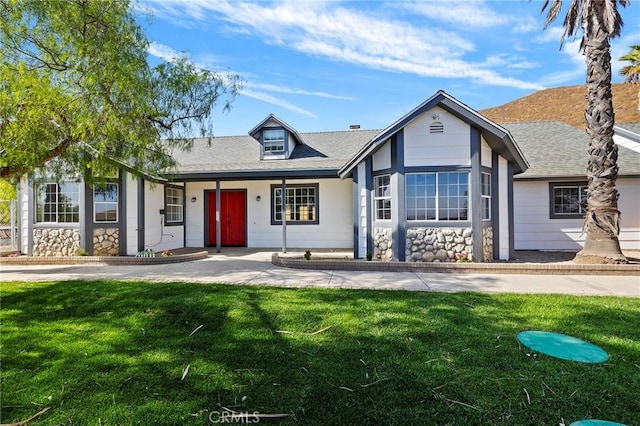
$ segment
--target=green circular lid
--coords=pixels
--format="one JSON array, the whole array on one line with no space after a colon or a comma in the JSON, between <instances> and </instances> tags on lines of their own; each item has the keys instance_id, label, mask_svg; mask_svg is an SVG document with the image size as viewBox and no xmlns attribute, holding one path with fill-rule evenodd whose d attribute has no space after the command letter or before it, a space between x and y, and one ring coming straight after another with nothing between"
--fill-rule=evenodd
<instances>
[{"instance_id":1,"label":"green circular lid","mask_svg":"<svg viewBox=\"0 0 640 426\"><path fill-rule=\"evenodd\" d=\"M557 333L541 331L523 331L517 334L518 340L525 346L535 351L562 359L576 361L586 363L601 363L607 361L609 356L606 352L597 346L580 339L566 335Z\"/></svg>"},{"instance_id":2,"label":"green circular lid","mask_svg":"<svg viewBox=\"0 0 640 426\"><path fill-rule=\"evenodd\" d=\"M620 423L602 420L588 419L586 420L582 420L571 423L569 426L624 426L626 425Z\"/></svg>"}]
</instances>

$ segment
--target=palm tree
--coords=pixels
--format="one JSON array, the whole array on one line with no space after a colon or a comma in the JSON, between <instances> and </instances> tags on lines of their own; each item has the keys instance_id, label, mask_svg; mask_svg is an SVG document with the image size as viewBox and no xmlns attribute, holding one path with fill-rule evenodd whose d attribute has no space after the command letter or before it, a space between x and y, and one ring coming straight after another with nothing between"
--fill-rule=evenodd
<instances>
[{"instance_id":1,"label":"palm tree","mask_svg":"<svg viewBox=\"0 0 640 426\"><path fill-rule=\"evenodd\" d=\"M611 61L609 40L619 35L623 25L617 6L627 6L631 0L571 0L563 23L564 33L561 39L561 48L565 37L576 35L582 26L583 35L580 48L585 53L587 70L586 78L587 102L585 114L586 122L586 131L589 136L587 175L588 181L586 215L583 229L586 233L585 246L576 256L575 261L581 263L628 263L622 252L618 241L620 212L618 208L619 194L615 185L618 173L617 159L618 155L617 147L613 140L614 117L611 88ZM542 6L543 13L549 6L545 24L545 29L557 18L562 6L562 0L545 0Z\"/></svg>"},{"instance_id":2,"label":"palm tree","mask_svg":"<svg viewBox=\"0 0 640 426\"><path fill-rule=\"evenodd\" d=\"M631 83L640 83L640 44L631 47L631 51L625 55L619 58L620 61L629 61L630 64L623 67L620 71L621 76L625 77L626 82Z\"/></svg>"},{"instance_id":3,"label":"palm tree","mask_svg":"<svg viewBox=\"0 0 640 426\"><path fill-rule=\"evenodd\" d=\"M620 75L624 76L627 83L632 84L636 84L640 83L640 44L631 47L631 51L625 55L619 58L619 60L624 61L628 61L631 63L623 67L620 71ZM640 111L640 90L638 90L638 111Z\"/></svg>"}]
</instances>

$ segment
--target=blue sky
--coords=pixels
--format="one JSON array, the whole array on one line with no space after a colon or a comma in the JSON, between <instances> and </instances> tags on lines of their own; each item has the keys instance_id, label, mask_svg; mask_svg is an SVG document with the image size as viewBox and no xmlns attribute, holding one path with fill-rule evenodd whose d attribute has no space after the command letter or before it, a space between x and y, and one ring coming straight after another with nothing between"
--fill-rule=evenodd
<instances>
[{"instance_id":1,"label":"blue sky","mask_svg":"<svg viewBox=\"0 0 640 426\"><path fill-rule=\"evenodd\" d=\"M139 7L152 13L151 19L140 17L140 22L151 42L149 50L150 60L168 59L185 53L196 65L223 74L239 74L244 86L229 112L216 111L214 118L215 136L245 134L269 114L274 114L301 132L343 130L356 123L367 129L385 128L440 89L477 110L503 104L544 88L583 84L585 79L584 57L579 51L579 39L568 38L559 51L564 10L553 25L543 31L544 17L540 12L542 1L513 0L357 1L291 1L141 0ZM625 24L621 36L613 40L611 50L614 82L623 81L617 74L622 65L617 59L629 51L631 45L640 43L640 11L638 3L620 9Z\"/></svg>"}]
</instances>

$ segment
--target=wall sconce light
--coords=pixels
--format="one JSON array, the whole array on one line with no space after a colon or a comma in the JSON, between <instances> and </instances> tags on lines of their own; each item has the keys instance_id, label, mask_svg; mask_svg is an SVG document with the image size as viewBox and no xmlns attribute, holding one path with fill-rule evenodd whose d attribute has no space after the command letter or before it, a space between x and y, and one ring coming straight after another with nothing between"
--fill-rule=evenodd
<instances>
[{"instance_id":1,"label":"wall sconce light","mask_svg":"<svg viewBox=\"0 0 640 426\"><path fill-rule=\"evenodd\" d=\"M191 202L194 203L195 203L197 199L195 196L191 198Z\"/></svg>"},{"instance_id":2,"label":"wall sconce light","mask_svg":"<svg viewBox=\"0 0 640 426\"><path fill-rule=\"evenodd\" d=\"M259 195L257 196L256 197L256 202L260 202L261 200L261 196Z\"/></svg>"},{"instance_id":3,"label":"wall sconce light","mask_svg":"<svg viewBox=\"0 0 640 426\"><path fill-rule=\"evenodd\" d=\"M438 113L436 113L432 115L432 119L435 121L439 121L441 117L442 116Z\"/></svg>"}]
</instances>

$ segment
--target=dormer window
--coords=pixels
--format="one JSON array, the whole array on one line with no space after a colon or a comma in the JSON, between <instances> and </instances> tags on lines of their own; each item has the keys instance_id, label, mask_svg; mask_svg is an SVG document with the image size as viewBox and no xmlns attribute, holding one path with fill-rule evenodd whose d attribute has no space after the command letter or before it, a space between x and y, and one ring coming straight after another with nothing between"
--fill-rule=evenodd
<instances>
[{"instance_id":1,"label":"dormer window","mask_svg":"<svg viewBox=\"0 0 640 426\"><path fill-rule=\"evenodd\" d=\"M263 132L263 144L265 153L281 153L285 151L285 133L284 129L265 129Z\"/></svg>"}]
</instances>

